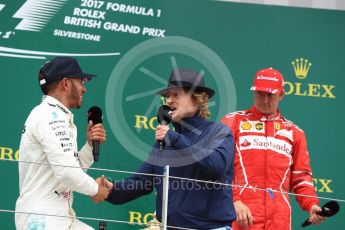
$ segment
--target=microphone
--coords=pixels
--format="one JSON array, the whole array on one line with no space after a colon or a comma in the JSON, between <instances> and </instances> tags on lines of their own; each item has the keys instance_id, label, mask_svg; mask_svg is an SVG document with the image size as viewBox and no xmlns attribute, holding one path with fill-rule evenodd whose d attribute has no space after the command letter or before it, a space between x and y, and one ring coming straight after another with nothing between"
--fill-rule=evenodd
<instances>
[{"instance_id":1,"label":"microphone","mask_svg":"<svg viewBox=\"0 0 345 230\"><path fill-rule=\"evenodd\" d=\"M107 228L107 223L105 221L101 221L99 224L99 230L106 230Z\"/></svg>"},{"instance_id":2,"label":"microphone","mask_svg":"<svg viewBox=\"0 0 345 230\"><path fill-rule=\"evenodd\" d=\"M322 210L317 213L317 214L324 217L330 217L334 215L338 212L340 208L338 203L335 201L331 201L322 206ZM309 226L311 223L310 219L308 217L307 221L306 219L302 225L302 227L304 227Z\"/></svg>"},{"instance_id":3,"label":"microphone","mask_svg":"<svg viewBox=\"0 0 345 230\"><path fill-rule=\"evenodd\" d=\"M172 110L169 106L165 105L163 105L159 107L157 115L157 119L159 123L159 124L164 125L168 125L171 121L171 114ZM160 151L163 151L165 143L164 144L164 140L160 141L159 140L160 147Z\"/></svg>"},{"instance_id":4,"label":"microphone","mask_svg":"<svg viewBox=\"0 0 345 230\"><path fill-rule=\"evenodd\" d=\"M97 124L102 123L102 111L99 107L95 106L92 106L88 111L88 122L91 120L95 126L96 123ZM99 155L100 141L96 140L92 140L92 142L93 150L92 150L94 161L98 161L99 159Z\"/></svg>"}]
</instances>

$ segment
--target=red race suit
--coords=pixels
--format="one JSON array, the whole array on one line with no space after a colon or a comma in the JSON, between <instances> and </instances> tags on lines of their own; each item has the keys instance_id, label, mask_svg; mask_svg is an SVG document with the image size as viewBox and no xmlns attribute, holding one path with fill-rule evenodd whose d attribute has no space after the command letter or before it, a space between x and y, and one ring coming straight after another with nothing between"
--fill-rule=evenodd
<instances>
[{"instance_id":1,"label":"red race suit","mask_svg":"<svg viewBox=\"0 0 345 230\"><path fill-rule=\"evenodd\" d=\"M234 163L233 196L234 202L240 200L247 205L255 219L254 224L250 226L250 230L262 229L269 230L291 230L291 208L287 192L306 195L315 197L294 196L303 210L309 211L312 205L319 204L312 181L312 173L309 161L309 154L307 148L306 138L304 132L292 122L287 120L279 114L269 116L261 114L254 106L248 110L231 113L222 118L222 122L231 128L235 141L235 159ZM233 223L233 230L239 229L236 222Z\"/></svg>"}]
</instances>

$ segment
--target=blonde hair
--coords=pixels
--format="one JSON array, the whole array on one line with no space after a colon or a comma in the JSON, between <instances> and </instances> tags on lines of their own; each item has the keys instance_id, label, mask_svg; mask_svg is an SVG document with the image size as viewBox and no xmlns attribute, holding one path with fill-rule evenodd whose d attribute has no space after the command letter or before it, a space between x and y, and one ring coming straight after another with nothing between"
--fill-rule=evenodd
<instances>
[{"instance_id":1,"label":"blonde hair","mask_svg":"<svg viewBox=\"0 0 345 230\"><path fill-rule=\"evenodd\" d=\"M208 119L209 118L211 114L208 108L208 104L209 98L208 94L207 94L204 92L193 92L191 96L192 96L192 98L196 103L198 107L198 114L201 118L206 119Z\"/></svg>"}]
</instances>

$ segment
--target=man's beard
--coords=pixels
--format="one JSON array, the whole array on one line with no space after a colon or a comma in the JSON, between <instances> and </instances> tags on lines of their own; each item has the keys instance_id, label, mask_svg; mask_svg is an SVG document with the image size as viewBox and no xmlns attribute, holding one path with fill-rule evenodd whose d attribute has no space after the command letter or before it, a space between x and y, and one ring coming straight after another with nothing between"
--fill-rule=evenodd
<instances>
[{"instance_id":1,"label":"man's beard","mask_svg":"<svg viewBox=\"0 0 345 230\"><path fill-rule=\"evenodd\" d=\"M76 87L74 82L72 80L72 86L70 94L71 99L72 103L76 103L74 104L72 104L71 108L74 108L79 109L81 107L81 103L79 103L80 99L80 97L78 93L77 87Z\"/></svg>"}]
</instances>

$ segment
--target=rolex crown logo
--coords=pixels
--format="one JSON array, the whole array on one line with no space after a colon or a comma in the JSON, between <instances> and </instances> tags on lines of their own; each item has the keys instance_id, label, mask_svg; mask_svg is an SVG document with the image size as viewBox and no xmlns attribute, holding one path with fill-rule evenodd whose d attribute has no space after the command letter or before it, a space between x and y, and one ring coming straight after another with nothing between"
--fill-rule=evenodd
<instances>
[{"instance_id":1,"label":"rolex crown logo","mask_svg":"<svg viewBox=\"0 0 345 230\"><path fill-rule=\"evenodd\" d=\"M306 59L300 58L293 61L292 62L292 63L296 77L300 79L305 79L307 76L309 70L312 64Z\"/></svg>"}]
</instances>

